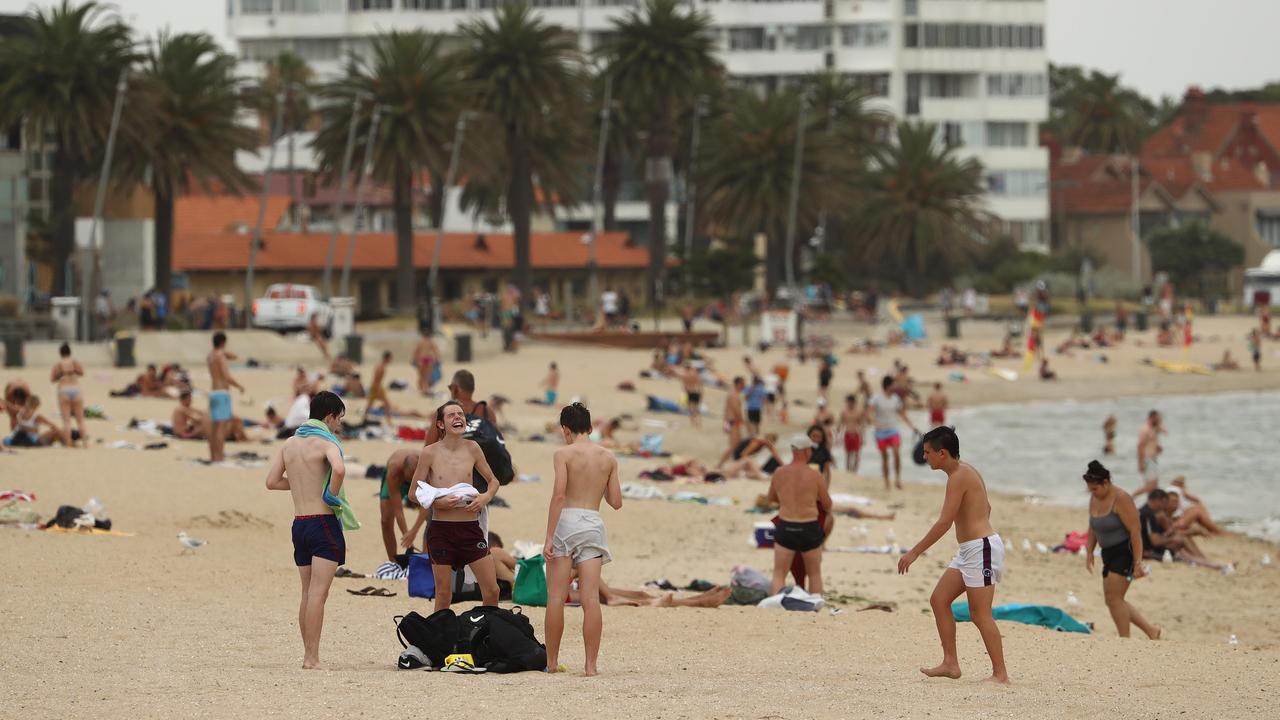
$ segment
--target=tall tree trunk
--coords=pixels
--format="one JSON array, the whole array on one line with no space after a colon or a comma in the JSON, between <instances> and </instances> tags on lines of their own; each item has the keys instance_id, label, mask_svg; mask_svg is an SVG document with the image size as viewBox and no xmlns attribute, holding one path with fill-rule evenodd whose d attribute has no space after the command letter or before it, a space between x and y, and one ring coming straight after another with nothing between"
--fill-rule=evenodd
<instances>
[{"instance_id":1,"label":"tall tree trunk","mask_svg":"<svg viewBox=\"0 0 1280 720\"><path fill-rule=\"evenodd\" d=\"M603 225L605 230L610 231L616 229L616 208L620 192L622 178L621 173L622 163L616 151L606 148L605 161L602 172Z\"/></svg>"},{"instance_id":2,"label":"tall tree trunk","mask_svg":"<svg viewBox=\"0 0 1280 720\"><path fill-rule=\"evenodd\" d=\"M444 186L446 179L444 175L433 169L429 171L429 175L431 186L428 208L429 218L433 228L438 228L442 226L444 218L446 200L449 189Z\"/></svg>"},{"instance_id":3,"label":"tall tree trunk","mask_svg":"<svg viewBox=\"0 0 1280 720\"><path fill-rule=\"evenodd\" d=\"M397 263L396 267L397 311L402 314L414 313L416 303L416 289L414 279L414 230L412 220L412 206L413 178L411 169L406 162L398 162L394 168L393 195L393 210L396 238Z\"/></svg>"},{"instance_id":4,"label":"tall tree trunk","mask_svg":"<svg viewBox=\"0 0 1280 720\"><path fill-rule=\"evenodd\" d=\"M73 279L67 276L67 262L75 249L75 226L74 187L77 174L77 166L70 149L60 149L55 153L54 166L49 188L50 196L50 222L53 270L53 285L51 289L52 295L61 295L66 292L69 281Z\"/></svg>"},{"instance_id":5,"label":"tall tree trunk","mask_svg":"<svg viewBox=\"0 0 1280 720\"><path fill-rule=\"evenodd\" d=\"M299 198L296 182L295 157L295 134L291 126L289 130L287 152L290 209L289 213L291 230L296 229L299 224L300 213Z\"/></svg>"},{"instance_id":6,"label":"tall tree trunk","mask_svg":"<svg viewBox=\"0 0 1280 720\"><path fill-rule=\"evenodd\" d=\"M650 255L648 270L648 299L651 306L657 307L667 250L666 206L669 195L672 169L671 151L673 142L670 113L666 100L661 100L661 105L655 114L655 121L649 138L646 165L646 183L649 212L648 242Z\"/></svg>"},{"instance_id":7,"label":"tall tree trunk","mask_svg":"<svg viewBox=\"0 0 1280 720\"><path fill-rule=\"evenodd\" d=\"M154 229L154 276L155 286L168 298L172 289L172 241L174 221L174 198L171 192L165 192L158 184L153 191L155 208Z\"/></svg>"},{"instance_id":8,"label":"tall tree trunk","mask_svg":"<svg viewBox=\"0 0 1280 720\"><path fill-rule=\"evenodd\" d=\"M772 297L775 292L785 282L785 232L775 227L764 230L768 233L765 247L766 255L764 259L766 267L765 277L767 293Z\"/></svg>"},{"instance_id":9,"label":"tall tree trunk","mask_svg":"<svg viewBox=\"0 0 1280 720\"><path fill-rule=\"evenodd\" d=\"M533 197L531 165L527 141L512 127L508 127L506 143L509 156L511 173L507 196L508 213L512 221L515 250L515 282L521 294L521 305L525 306L532 300L532 278L530 256L530 232L532 201Z\"/></svg>"}]
</instances>

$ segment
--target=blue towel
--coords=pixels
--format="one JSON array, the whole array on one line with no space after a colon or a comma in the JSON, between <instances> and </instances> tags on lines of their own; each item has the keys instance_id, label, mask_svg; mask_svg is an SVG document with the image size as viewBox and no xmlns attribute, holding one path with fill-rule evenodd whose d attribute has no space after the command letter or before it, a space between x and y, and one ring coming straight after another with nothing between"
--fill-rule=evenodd
<instances>
[{"instance_id":1,"label":"blue towel","mask_svg":"<svg viewBox=\"0 0 1280 720\"><path fill-rule=\"evenodd\" d=\"M323 488L323 501L332 508L346 530L358 530L361 526L345 496L345 487L339 489L335 496L330 490L330 485L332 469L330 469ZM310 419L301 425L294 434L298 437L320 437L334 444L342 455L342 445L336 436L320 420Z\"/></svg>"},{"instance_id":2,"label":"blue towel","mask_svg":"<svg viewBox=\"0 0 1280 720\"><path fill-rule=\"evenodd\" d=\"M994 607L992 613L995 620L1007 620L1046 627L1057 631L1090 634L1089 628L1059 608L1048 606L1017 603L1012 603ZM952 606L952 611L957 622L970 622L971 617L967 603L957 603Z\"/></svg>"}]
</instances>

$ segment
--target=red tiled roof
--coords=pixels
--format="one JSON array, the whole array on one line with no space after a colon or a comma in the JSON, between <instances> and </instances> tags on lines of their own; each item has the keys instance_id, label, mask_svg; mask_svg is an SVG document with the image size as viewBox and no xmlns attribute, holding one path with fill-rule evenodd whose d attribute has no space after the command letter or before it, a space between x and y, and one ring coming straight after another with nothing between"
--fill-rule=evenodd
<instances>
[{"instance_id":1,"label":"red tiled roof","mask_svg":"<svg viewBox=\"0 0 1280 720\"><path fill-rule=\"evenodd\" d=\"M1128 158L1102 155L1084 155L1072 162L1060 162L1051 166L1052 203L1069 213L1094 213L1103 214L1128 212L1132 203L1132 192ZM1144 175L1140 181L1140 193L1145 193L1151 183L1151 179Z\"/></svg>"},{"instance_id":2,"label":"red tiled roof","mask_svg":"<svg viewBox=\"0 0 1280 720\"><path fill-rule=\"evenodd\" d=\"M261 195L247 194L242 196L193 194L176 198L174 212L174 238L195 235L224 235L237 225L248 226L251 230L256 224L261 202ZM269 195L267 199L267 209L263 228L272 229L278 227L290 204L290 199L284 195Z\"/></svg>"},{"instance_id":3,"label":"red tiled roof","mask_svg":"<svg viewBox=\"0 0 1280 720\"><path fill-rule=\"evenodd\" d=\"M224 233L174 235L173 268L178 271L233 271L246 269L250 234ZM511 235L463 233L446 233L442 248L440 267L448 269L509 269L514 267L514 243ZM272 233L265 233L264 244L257 254L256 267L260 270L310 270L323 268L330 237L328 233ZM588 247L581 242L582 232L534 233L531 239L531 266L536 269L586 268ZM628 233L610 232L600 236L597 251L597 266L607 269L639 269L647 266L649 253L646 248L627 244ZM389 232L359 235L351 266L357 270L391 270L396 266L395 236ZM420 233L414 237L414 266L420 268L430 267L436 237L434 233ZM335 256L340 264L345 257L349 235L338 239Z\"/></svg>"},{"instance_id":4,"label":"red tiled roof","mask_svg":"<svg viewBox=\"0 0 1280 720\"><path fill-rule=\"evenodd\" d=\"M1152 135L1144 145L1144 153L1161 156L1176 156L1199 152L1217 153L1244 120L1253 117L1261 134L1273 147L1280 148L1280 105L1256 103L1234 103L1230 104L1211 104L1200 108L1194 107L1189 111L1185 104L1183 109L1175 119Z\"/></svg>"}]
</instances>

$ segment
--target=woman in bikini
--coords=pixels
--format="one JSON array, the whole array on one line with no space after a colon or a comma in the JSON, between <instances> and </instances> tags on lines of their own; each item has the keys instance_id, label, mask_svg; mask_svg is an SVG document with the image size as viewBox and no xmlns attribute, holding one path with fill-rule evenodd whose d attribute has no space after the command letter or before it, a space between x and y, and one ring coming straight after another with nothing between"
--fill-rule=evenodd
<instances>
[{"instance_id":1,"label":"woman in bikini","mask_svg":"<svg viewBox=\"0 0 1280 720\"><path fill-rule=\"evenodd\" d=\"M72 358L69 345L65 343L59 349L60 357L51 370L51 382L56 384L59 407L63 423L63 437L71 437L71 421L74 417L79 435L78 439L87 449L88 437L84 409L84 401L78 379L84 375L83 366L76 360Z\"/></svg>"},{"instance_id":2,"label":"woman in bikini","mask_svg":"<svg viewBox=\"0 0 1280 720\"><path fill-rule=\"evenodd\" d=\"M1162 633L1162 627L1150 623L1125 599L1132 581L1145 576L1146 572L1142 564L1142 545L1139 512L1131 496L1112 485L1110 472L1097 460L1091 461L1083 477L1091 497L1089 505L1089 528L1086 552L1086 567L1091 574L1095 566L1094 549L1101 545L1103 587L1106 604L1121 637L1129 638L1131 624L1135 625L1153 640L1158 640Z\"/></svg>"}]
</instances>

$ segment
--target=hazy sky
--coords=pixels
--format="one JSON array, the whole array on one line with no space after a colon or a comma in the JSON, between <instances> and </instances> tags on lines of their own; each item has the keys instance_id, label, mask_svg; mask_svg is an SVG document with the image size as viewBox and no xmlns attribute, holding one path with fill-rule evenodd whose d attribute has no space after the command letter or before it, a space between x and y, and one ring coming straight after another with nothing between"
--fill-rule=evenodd
<instances>
[{"instance_id":1,"label":"hazy sky","mask_svg":"<svg viewBox=\"0 0 1280 720\"><path fill-rule=\"evenodd\" d=\"M1280 3L1275 0L1045 0L1048 7L1048 50L1051 61L1062 64L1076 64L1122 74L1124 82L1151 96L1166 94L1180 96L1189 84L1230 88L1256 86L1270 80L1280 80L1280 56L1275 55L1275 34L1280 25ZM226 34L226 0L118 0L115 4L134 26L147 33L166 26L183 31L205 30L229 44ZM0 0L0 13L21 12L32 4L32 0ZM34 4L45 6L55 4L52 0L40 0Z\"/></svg>"}]
</instances>

